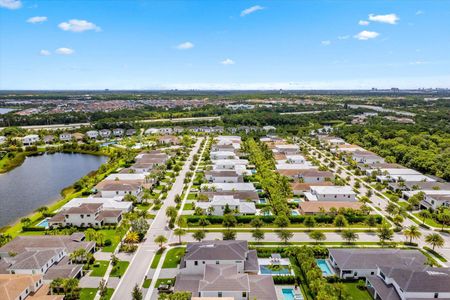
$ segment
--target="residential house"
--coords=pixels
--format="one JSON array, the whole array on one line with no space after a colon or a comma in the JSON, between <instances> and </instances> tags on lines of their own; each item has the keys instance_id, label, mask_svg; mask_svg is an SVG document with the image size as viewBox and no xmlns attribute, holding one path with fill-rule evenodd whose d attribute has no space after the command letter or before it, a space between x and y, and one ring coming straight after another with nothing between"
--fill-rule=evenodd
<instances>
[{"instance_id":1,"label":"residential house","mask_svg":"<svg viewBox=\"0 0 450 300\"><path fill-rule=\"evenodd\" d=\"M159 133L159 129L155 128L149 128L145 130L144 134L147 135L157 134Z\"/></svg>"},{"instance_id":2,"label":"residential house","mask_svg":"<svg viewBox=\"0 0 450 300\"><path fill-rule=\"evenodd\" d=\"M71 141L72 139L72 134L70 133L61 133L59 136L59 140L63 142Z\"/></svg>"},{"instance_id":3,"label":"residential house","mask_svg":"<svg viewBox=\"0 0 450 300\"><path fill-rule=\"evenodd\" d=\"M356 193L353 191L351 186L310 186L310 192L305 192L304 195L308 201L356 201Z\"/></svg>"},{"instance_id":4,"label":"residential house","mask_svg":"<svg viewBox=\"0 0 450 300\"><path fill-rule=\"evenodd\" d=\"M133 209L133 203L126 201L122 201L123 197L108 198L92 197L86 198L75 198L71 200L61 207L59 211L62 212L74 207L79 207L84 204L102 204L102 208L106 210L119 210L124 213L129 212Z\"/></svg>"},{"instance_id":5,"label":"residential house","mask_svg":"<svg viewBox=\"0 0 450 300\"><path fill-rule=\"evenodd\" d=\"M231 211L236 215L252 215L256 214L256 210L255 203L250 201L243 201L239 199L235 198L231 195L227 195L221 196L215 195L211 202L205 202L197 201L194 206L201 208L205 213L216 216L223 216L227 208Z\"/></svg>"},{"instance_id":6,"label":"residential house","mask_svg":"<svg viewBox=\"0 0 450 300\"><path fill-rule=\"evenodd\" d=\"M243 180L242 176L238 174L235 170L221 170L217 171L214 170L210 171L206 171L205 173L205 177L208 182L213 183L232 183L243 182Z\"/></svg>"},{"instance_id":7,"label":"residential house","mask_svg":"<svg viewBox=\"0 0 450 300\"><path fill-rule=\"evenodd\" d=\"M44 249L28 250L14 256L3 258L9 265L6 270L11 274L30 274L28 275L39 274L44 275L48 270L48 269L62 260L67 254L63 248L55 248L53 249Z\"/></svg>"},{"instance_id":8,"label":"residential house","mask_svg":"<svg viewBox=\"0 0 450 300\"><path fill-rule=\"evenodd\" d=\"M95 139L99 136L99 132L96 130L89 130L91 131L87 131L86 134L87 137L93 139Z\"/></svg>"},{"instance_id":9,"label":"residential house","mask_svg":"<svg viewBox=\"0 0 450 300\"><path fill-rule=\"evenodd\" d=\"M210 156L211 159L214 160L222 160L235 159L239 159L236 155L234 151L211 151Z\"/></svg>"},{"instance_id":10,"label":"residential house","mask_svg":"<svg viewBox=\"0 0 450 300\"><path fill-rule=\"evenodd\" d=\"M132 136L136 134L136 129L127 129L125 134L127 135L125 136Z\"/></svg>"},{"instance_id":11,"label":"residential house","mask_svg":"<svg viewBox=\"0 0 450 300\"><path fill-rule=\"evenodd\" d=\"M360 210L363 204L360 202L338 201L308 201L304 202L299 202L299 210L302 215L310 215L322 213L331 213L333 208L337 210L343 208L347 209Z\"/></svg>"},{"instance_id":12,"label":"residential house","mask_svg":"<svg viewBox=\"0 0 450 300\"><path fill-rule=\"evenodd\" d=\"M256 202L259 200L259 196L257 192L255 191L207 191L203 191L198 195L202 196L206 196L208 199L208 201L212 201L212 198L213 200L215 196L225 196L229 195L234 197L235 199L239 199L242 201L251 201Z\"/></svg>"},{"instance_id":13,"label":"residential house","mask_svg":"<svg viewBox=\"0 0 450 300\"><path fill-rule=\"evenodd\" d=\"M139 197L142 191L144 182L143 180L104 180L96 185L95 189L100 193L101 197L108 198L113 198L117 196L125 196L126 194L130 194Z\"/></svg>"},{"instance_id":14,"label":"residential house","mask_svg":"<svg viewBox=\"0 0 450 300\"><path fill-rule=\"evenodd\" d=\"M99 134L101 138L109 138L111 135L111 130L107 129L103 129L99 131Z\"/></svg>"},{"instance_id":15,"label":"residential house","mask_svg":"<svg viewBox=\"0 0 450 300\"><path fill-rule=\"evenodd\" d=\"M50 144L54 142L55 138L53 135L47 135L43 137L43 140L45 144Z\"/></svg>"},{"instance_id":16,"label":"residential house","mask_svg":"<svg viewBox=\"0 0 450 300\"><path fill-rule=\"evenodd\" d=\"M43 286L44 283L43 276L39 274L31 275L22 275L4 274L0 274L0 299L5 300L63 300L64 296L62 295L47 295L48 288Z\"/></svg>"},{"instance_id":17,"label":"residential house","mask_svg":"<svg viewBox=\"0 0 450 300\"><path fill-rule=\"evenodd\" d=\"M385 162L383 158L371 152L367 151L355 151L351 153L352 160L353 160L357 163L365 164L369 165L377 163L383 163Z\"/></svg>"},{"instance_id":18,"label":"residential house","mask_svg":"<svg viewBox=\"0 0 450 300\"><path fill-rule=\"evenodd\" d=\"M289 155L298 154L299 152L299 147L298 145L290 144L276 144L275 147L274 152L286 154L286 155L291 154Z\"/></svg>"},{"instance_id":19,"label":"residential house","mask_svg":"<svg viewBox=\"0 0 450 300\"><path fill-rule=\"evenodd\" d=\"M244 167L248 165L248 160L244 159L220 159L218 160L212 160L213 168L215 170L233 170L237 169L234 167L239 166L244 166Z\"/></svg>"},{"instance_id":20,"label":"residential house","mask_svg":"<svg viewBox=\"0 0 450 300\"><path fill-rule=\"evenodd\" d=\"M436 210L437 209L443 206L444 207L450 207L450 190L426 190L424 191L423 191L425 195L424 199L420 202L420 206L426 209Z\"/></svg>"},{"instance_id":21,"label":"residential house","mask_svg":"<svg viewBox=\"0 0 450 300\"><path fill-rule=\"evenodd\" d=\"M24 146L28 146L37 143L39 140L39 136L35 134L32 134L30 135L25 136L22 138L22 142Z\"/></svg>"},{"instance_id":22,"label":"residential house","mask_svg":"<svg viewBox=\"0 0 450 300\"><path fill-rule=\"evenodd\" d=\"M326 181L322 182L307 183L297 182L291 182L290 184L292 191L295 196L304 195L304 193L310 191L311 186L333 186L334 184L330 181Z\"/></svg>"},{"instance_id":23,"label":"residential house","mask_svg":"<svg viewBox=\"0 0 450 300\"><path fill-rule=\"evenodd\" d=\"M50 219L48 221L49 227L64 227L68 226L85 227L100 227L107 224L118 224L122 219L123 210L119 209L109 209L105 208L103 203L80 203L80 206L73 206L61 211Z\"/></svg>"},{"instance_id":24,"label":"residential house","mask_svg":"<svg viewBox=\"0 0 450 300\"><path fill-rule=\"evenodd\" d=\"M0 136L0 145L5 143L7 139L5 136Z\"/></svg>"},{"instance_id":25,"label":"residential house","mask_svg":"<svg viewBox=\"0 0 450 300\"><path fill-rule=\"evenodd\" d=\"M380 175L376 176L376 180L381 182L385 181L392 182L398 182L419 181L429 181L433 182L437 180L428 176L426 176L415 170L406 168L395 168L393 169L380 169Z\"/></svg>"},{"instance_id":26,"label":"residential house","mask_svg":"<svg viewBox=\"0 0 450 300\"><path fill-rule=\"evenodd\" d=\"M254 187L253 183L247 183L239 182L237 183L214 183L202 184L201 186L201 190L205 191L209 190L214 191L255 191L255 187Z\"/></svg>"},{"instance_id":27,"label":"residential house","mask_svg":"<svg viewBox=\"0 0 450 300\"><path fill-rule=\"evenodd\" d=\"M117 128L113 129L113 135L116 137L122 137L124 134L125 130L121 128Z\"/></svg>"},{"instance_id":28,"label":"residential house","mask_svg":"<svg viewBox=\"0 0 450 300\"><path fill-rule=\"evenodd\" d=\"M84 137L84 135L83 134L79 132L76 132L72 134L73 139L74 139L79 142L80 141L82 141Z\"/></svg>"},{"instance_id":29,"label":"residential house","mask_svg":"<svg viewBox=\"0 0 450 300\"><path fill-rule=\"evenodd\" d=\"M180 144L180 141L178 137L171 135L165 135L158 138L158 142L162 144L172 145L176 145Z\"/></svg>"},{"instance_id":30,"label":"residential house","mask_svg":"<svg viewBox=\"0 0 450 300\"><path fill-rule=\"evenodd\" d=\"M297 170L282 170L278 171L280 174L294 179L297 179L305 183L310 183L321 182L330 181L334 176L332 172L326 171L320 171L316 169L299 169Z\"/></svg>"},{"instance_id":31,"label":"residential house","mask_svg":"<svg viewBox=\"0 0 450 300\"><path fill-rule=\"evenodd\" d=\"M172 127L161 127L163 128L159 128L159 133L166 135L170 135L171 134L174 132Z\"/></svg>"}]
</instances>

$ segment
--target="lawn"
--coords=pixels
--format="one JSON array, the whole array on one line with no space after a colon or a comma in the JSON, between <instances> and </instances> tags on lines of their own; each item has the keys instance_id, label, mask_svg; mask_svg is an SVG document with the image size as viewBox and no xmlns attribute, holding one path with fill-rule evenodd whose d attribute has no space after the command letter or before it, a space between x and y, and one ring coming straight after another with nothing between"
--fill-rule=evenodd
<instances>
[{"instance_id":1,"label":"lawn","mask_svg":"<svg viewBox=\"0 0 450 300\"><path fill-rule=\"evenodd\" d=\"M158 287L163 284L167 284L174 285L175 281L175 278L161 278L157 280L155 284L155 288L159 288Z\"/></svg>"},{"instance_id":2,"label":"lawn","mask_svg":"<svg viewBox=\"0 0 450 300\"><path fill-rule=\"evenodd\" d=\"M183 207L183 210L193 210L194 208L192 203L185 203Z\"/></svg>"},{"instance_id":3,"label":"lawn","mask_svg":"<svg viewBox=\"0 0 450 300\"><path fill-rule=\"evenodd\" d=\"M80 291L80 300L93 300L96 294L97 290L97 288L82 288ZM111 297L114 291L114 289L110 288L108 288L106 297L103 299L108 300L111 298Z\"/></svg>"},{"instance_id":4,"label":"lawn","mask_svg":"<svg viewBox=\"0 0 450 300\"><path fill-rule=\"evenodd\" d=\"M344 286L347 292L348 292L352 299L357 300L370 300L374 299L372 297L366 289L362 290L359 289L356 282L353 282L349 283L344 283Z\"/></svg>"},{"instance_id":5,"label":"lawn","mask_svg":"<svg viewBox=\"0 0 450 300\"><path fill-rule=\"evenodd\" d=\"M176 247L178 248L173 248L168 251L164 260L162 268L176 268L180 262L181 258L184 256L186 248L182 247Z\"/></svg>"},{"instance_id":6,"label":"lawn","mask_svg":"<svg viewBox=\"0 0 450 300\"><path fill-rule=\"evenodd\" d=\"M433 227L442 228L442 223L437 222L436 220L431 218L427 218L426 220L425 218L425 224ZM422 219L419 214L419 213L413 213L414 217L415 215L422 223ZM444 226L444 228L450 228L450 226Z\"/></svg>"},{"instance_id":7,"label":"lawn","mask_svg":"<svg viewBox=\"0 0 450 300\"><path fill-rule=\"evenodd\" d=\"M127 261L119 261L116 266L113 267L111 272L110 275L112 277L122 277L126 270L129 264L129 262Z\"/></svg>"},{"instance_id":8,"label":"lawn","mask_svg":"<svg viewBox=\"0 0 450 300\"><path fill-rule=\"evenodd\" d=\"M153 269L156 269L158 265L162 255L163 251L164 250L160 249L155 253L155 257L154 255L151 265L152 270Z\"/></svg>"},{"instance_id":9,"label":"lawn","mask_svg":"<svg viewBox=\"0 0 450 300\"><path fill-rule=\"evenodd\" d=\"M119 235L115 229L103 229L96 231L103 233L104 237L104 240L108 240L107 239L111 240L112 244L110 246L106 246L102 248L102 252L113 252L119 243L122 238L122 235Z\"/></svg>"},{"instance_id":10,"label":"lawn","mask_svg":"<svg viewBox=\"0 0 450 300\"><path fill-rule=\"evenodd\" d=\"M152 279L148 278L144 280L142 287L145 288L149 288L151 283Z\"/></svg>"},{"instance_id":11,"label":"lawn","mask_svg":"<svg viewBox=\"0 0 450 300\"><path fill-rule=\"evenodd\" d=\"M90 270L92 270L90 276L97 277L103 277L106 271L109 264L109 261L96 260L94 264L90 266Z\"/></svg>"},{"instance_id":12,"label":"lawn","mask_svg":"<svg viewBox=\"0 0 450 300\"><path fill-rule=\"evenodd\" d=\"M187 199L188 200L196 200L197 196L196 193L189 193Z\"/></svg>"},{"instance_id":13,"label":"lawn","mask_svg":"<svg viewBox=\"0 0 450 300\"><path fill-rule=\"evenodd\" d=\"M139 203L135 206L139 209L143 211L146 211L150 209L151 205L150 203Z\"/></svg>"}]
</instances>

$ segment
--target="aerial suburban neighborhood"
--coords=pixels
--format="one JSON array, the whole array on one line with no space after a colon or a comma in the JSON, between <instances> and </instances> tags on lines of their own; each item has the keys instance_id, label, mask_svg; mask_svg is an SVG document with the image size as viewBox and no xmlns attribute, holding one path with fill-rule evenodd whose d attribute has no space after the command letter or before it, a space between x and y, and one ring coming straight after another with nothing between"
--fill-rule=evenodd
<instances>
[{"instance_id":1,"label":"aerial suburban neighborhood","mask_svg":"<svg viewBox=\"0 0 450 300\"><path fill-rule=\"evenodd\" d=\"M378 1L336 0L293 1L193 0L162 1L154 0L51 0L0 0L0 300L450 300L450 58L450 0Z\"/></svg>"}]
</instances>

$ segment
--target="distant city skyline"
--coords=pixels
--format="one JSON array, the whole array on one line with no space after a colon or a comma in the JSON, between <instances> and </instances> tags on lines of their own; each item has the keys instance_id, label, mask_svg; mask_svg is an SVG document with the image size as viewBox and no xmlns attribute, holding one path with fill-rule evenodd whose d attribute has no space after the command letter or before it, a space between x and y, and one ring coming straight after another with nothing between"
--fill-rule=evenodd
<instances>
[{"instance_id":1,"label":"distant city skyline","mask_svg":"<svg viewBox=\"0 0 450 300\"><path fill-rule=\"evenodd\" d=\"M430 88L450 88L450 1L394 1L388 0L366 1L180 1L93 1L58 0L52 1L0 0L0 90L25 89L112 89L202 89L206 90L313 89L361 89L397 87L403 89Z\"/></svg>"}]
</instances>

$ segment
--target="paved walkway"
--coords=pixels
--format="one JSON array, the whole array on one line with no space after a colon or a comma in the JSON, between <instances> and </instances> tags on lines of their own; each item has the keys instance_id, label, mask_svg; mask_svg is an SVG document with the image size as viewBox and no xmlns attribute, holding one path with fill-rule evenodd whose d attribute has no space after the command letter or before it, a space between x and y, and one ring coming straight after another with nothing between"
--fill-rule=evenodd
<instances>
[{"instance_id":1,"label":"paved walkway","mask_svg":"<svg viewBox=\"0 0 450 300\"><path fill-rule=\"evenodd\" d=\"M171 232L166 225L168 221L165 213L167 206L175 206L176 204L174 200L177 194L182 194L183 188L183 184L185 176L188 171L194 155L198 152L200 145L202 139L198 139L190 154L171 189L168 193L167 197L152 223L145 237L145 239L140 245L129 265L127 270L112 296L112 300L122 300L131 299L131 294L135 285L141 286L155 253L159 247L154 241L156 236L163 235L169 238Z\"/></svg>"}]
</instances>

